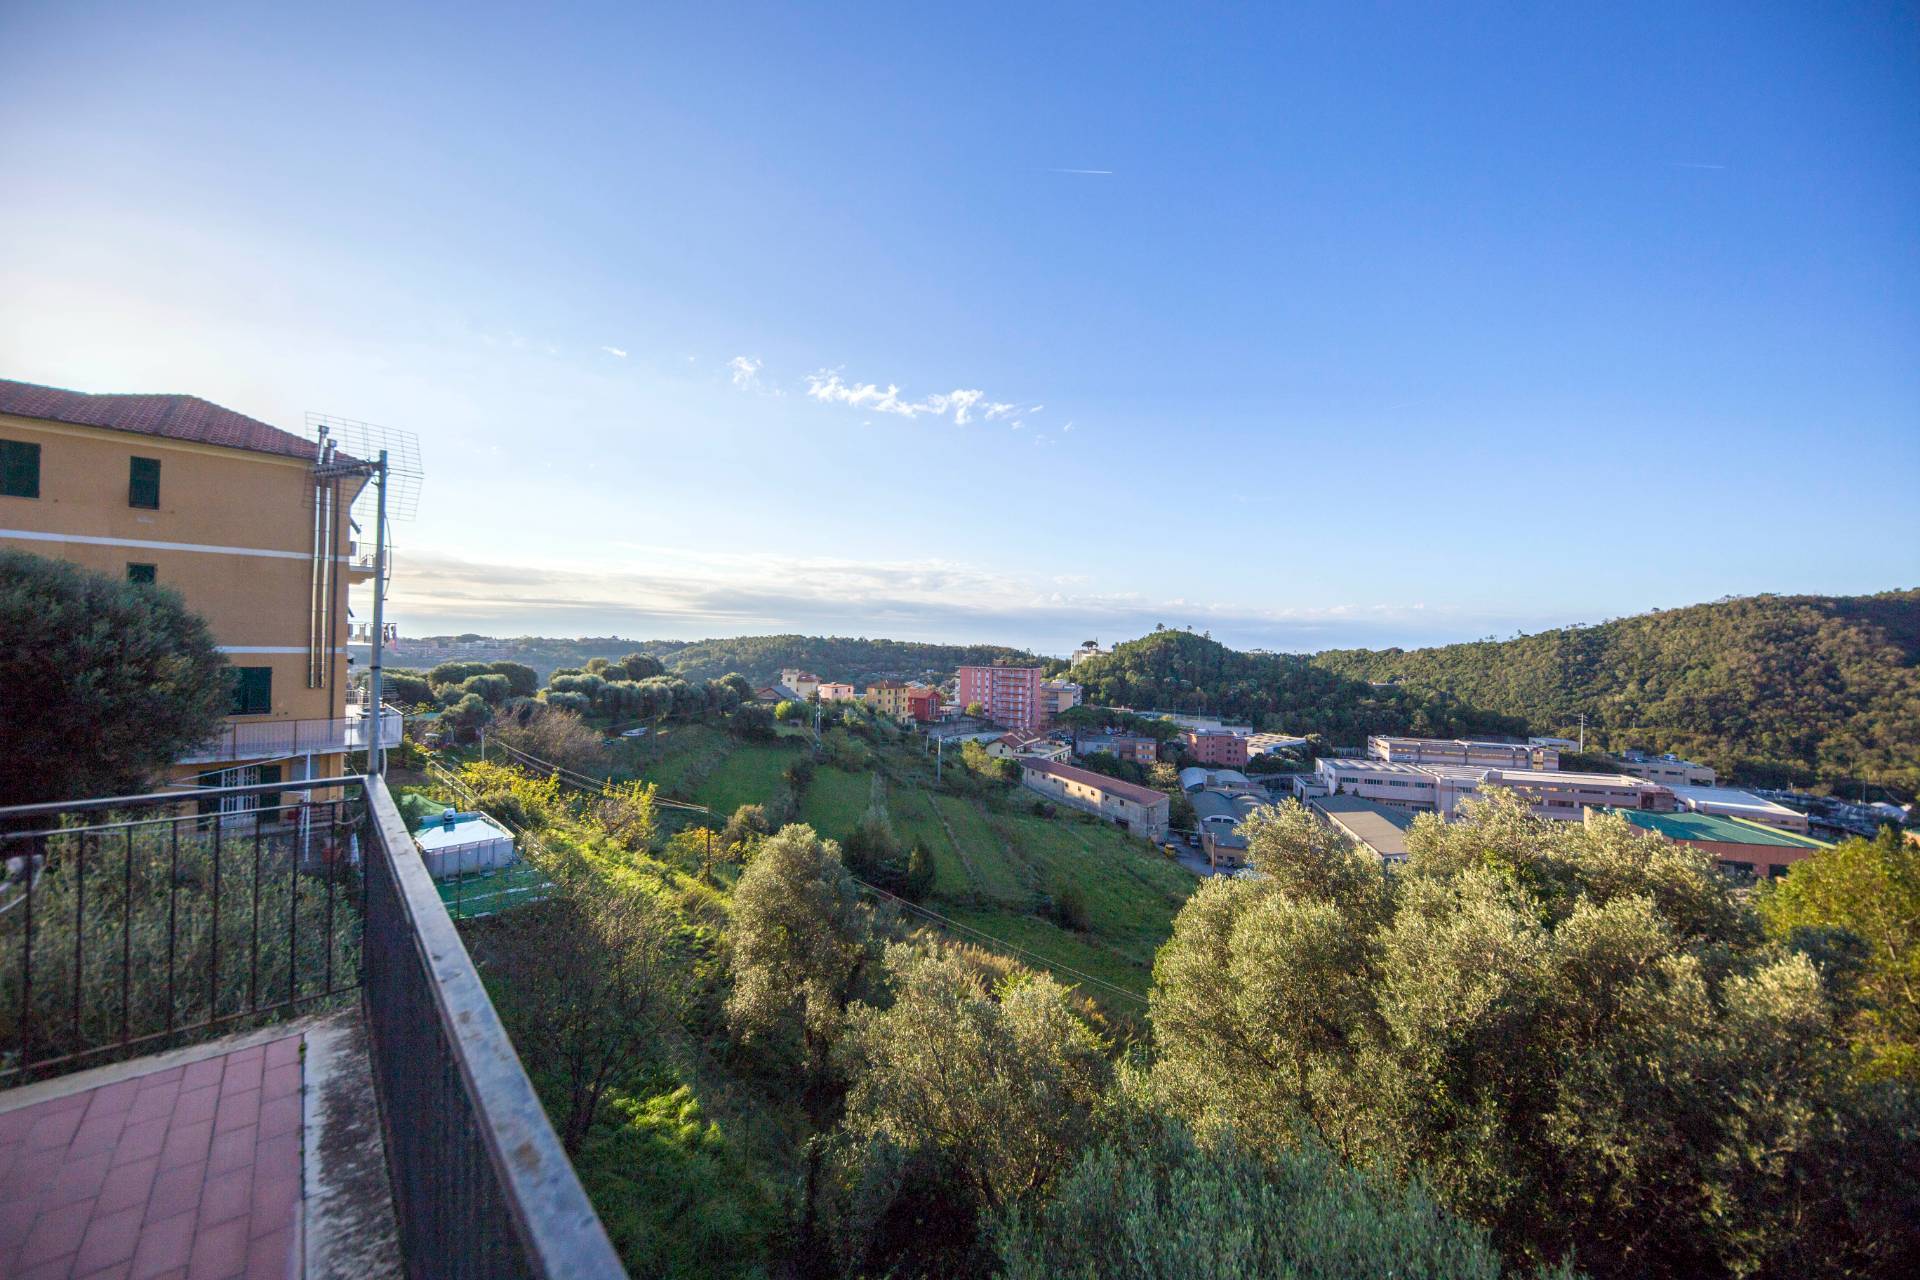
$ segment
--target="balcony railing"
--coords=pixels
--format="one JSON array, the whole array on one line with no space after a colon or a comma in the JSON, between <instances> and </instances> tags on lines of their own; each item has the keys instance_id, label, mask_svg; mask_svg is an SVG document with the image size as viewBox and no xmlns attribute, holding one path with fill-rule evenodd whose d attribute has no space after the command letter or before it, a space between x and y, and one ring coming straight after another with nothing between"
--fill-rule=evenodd
<instances>
[{"instance_id":1,"label":"balcony railing","mask_svg":"<svg viewBox=\"0 0 1920 1280\"><path fill-rule=\"evenodd\" d=\"M180 764L262 759L308 754L321 754L366 750L372 735L373 718L363 714L338 718L231 722L223 725L213 740L180 758ZM383 705L379 721L380 744L384 747L396 747L402 739L403 715L397 708Z\"/></svg>"},{"instance_id":2,"label":"balcony railing","mask_svg":"<svg viewBox=\"0 0 1920 1280\"><path fill-rule=\"evenodd\" d=\"M375 1095L405 1270L412 1276L614 1279L625 1275L382 781L352 777L0 809L0 854L11 870L0 890L0 1089L112 1056L130 1057L357 996L366 1023Z\"/></svg>"}]
</instances>

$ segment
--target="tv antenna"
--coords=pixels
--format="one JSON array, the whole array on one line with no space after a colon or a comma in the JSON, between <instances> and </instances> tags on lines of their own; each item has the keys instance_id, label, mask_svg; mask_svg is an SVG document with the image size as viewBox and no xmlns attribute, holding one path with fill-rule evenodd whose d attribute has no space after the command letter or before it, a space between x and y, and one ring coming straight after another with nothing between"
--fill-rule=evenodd
<instances>
[{"instance_id":1,"label":"tv antenna","mask_svg":"<svg viewBox=\"0 0 1920 1280\"><path fill-rule=\"evenodd\" d=\"M360 517L370 518L374 529L373 578L374 595L368 701L373 722L367 745L369 772L376 775L384 773L384 748L382 740L382 662L385 602L391 574L389 527L391 520L411 521L416 516L423 473L417 437L413 432L315 412L306 413L306 426L318 449L314 475L321 479L361 476L370 481L356 497L349 514L357 529L364 526Z\"/></svg>"}]
</instances>

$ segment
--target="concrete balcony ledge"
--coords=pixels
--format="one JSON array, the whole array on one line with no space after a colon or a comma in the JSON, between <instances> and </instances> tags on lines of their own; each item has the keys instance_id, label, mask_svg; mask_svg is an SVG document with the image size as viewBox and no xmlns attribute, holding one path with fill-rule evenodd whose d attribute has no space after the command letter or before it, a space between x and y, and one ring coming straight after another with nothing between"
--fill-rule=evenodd
<instances>
[{"instance_id":1,"label":"concrete balcony ledge","mask_svg":"<svg viewBox=\"0 0 1920 1280\"><path fill-rule=\"evenodd\" d=\"M215 739L195 751L183 755L179 762L184 764L263 759L308 754L330 754L367 749L373 733L373 718L350 706L347 716L329 719L297 719L230 722L222 726ZM379 720L380 745L391 749L402 740L404 714L399 709L384 705Z\"/></svg>"}]
</instances>

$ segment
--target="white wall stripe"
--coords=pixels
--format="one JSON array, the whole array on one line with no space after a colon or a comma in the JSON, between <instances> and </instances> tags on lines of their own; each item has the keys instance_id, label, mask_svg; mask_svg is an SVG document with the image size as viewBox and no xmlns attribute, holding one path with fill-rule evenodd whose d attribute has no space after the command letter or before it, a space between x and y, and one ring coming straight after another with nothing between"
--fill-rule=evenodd
<instances>
[{"instance_id":1,"label":"white wall stripe","mask_svg":"<svg viewBox=\"0 0 1920 1280\"><path fill-rule=\"evenodd\" d=\"M163 550L300 560L305 561L311 558L308 552L265 549L47 532L43 531L0 529L0 537L29 541L59 542L149 550ZM352 557L341 555L336 558L344 564Z\"/></svg>"}]
</instances>

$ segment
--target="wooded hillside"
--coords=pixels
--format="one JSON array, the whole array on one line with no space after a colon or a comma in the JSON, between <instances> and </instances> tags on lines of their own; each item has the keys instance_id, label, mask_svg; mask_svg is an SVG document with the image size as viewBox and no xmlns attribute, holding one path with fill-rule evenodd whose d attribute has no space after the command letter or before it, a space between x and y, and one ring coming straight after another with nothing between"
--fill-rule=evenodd
<instances>
[{"instance_id":1,"label":"wooded hillside","mask_svg":"<svg viewBox=\"0 0 1920 1280\"><path fill-rule=\"evenodd\" d=\"M1748 783L1869 783L1910 795L1920 788L1920 590L1861 597L1763 596L1723 601L1521 637L1412 650L1341 650L1306 656L1241 654L1190 632L1157 632L1075 669L1091 700L1250 718L1264 728L1325 734L1333 743L1358 743L1367 732L1568 734L1584 712L1590 746L1677 751Z\"/></svg>"}]
</instances>

